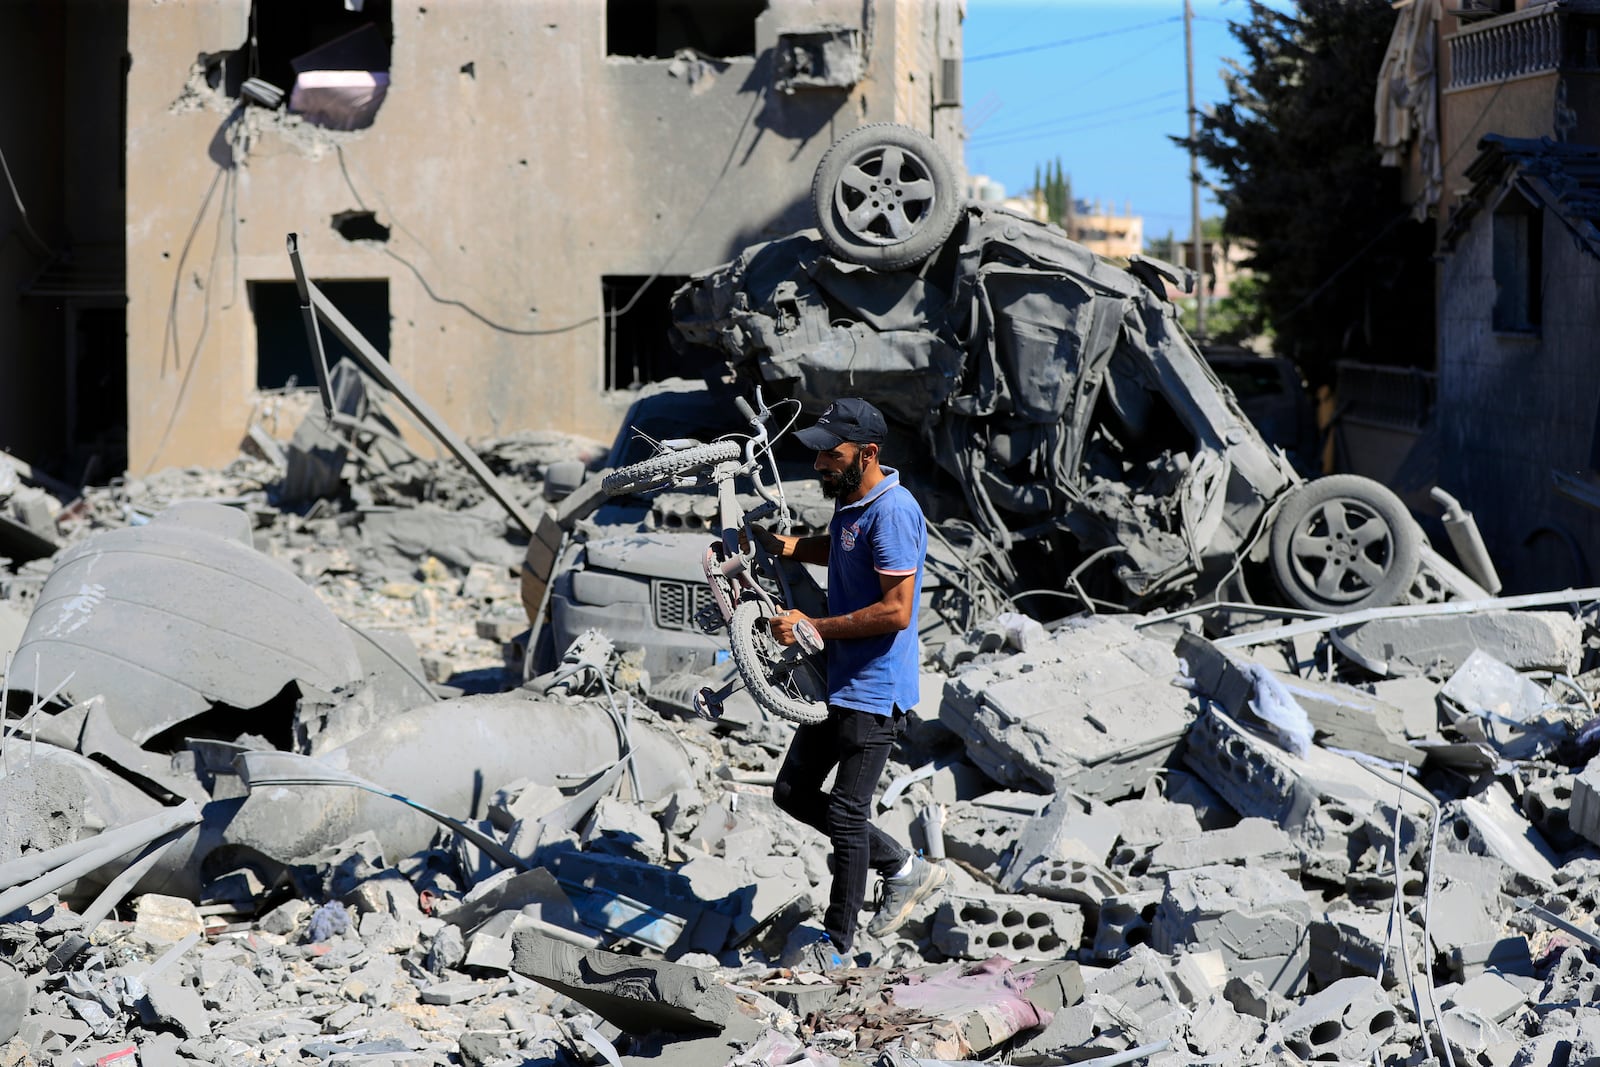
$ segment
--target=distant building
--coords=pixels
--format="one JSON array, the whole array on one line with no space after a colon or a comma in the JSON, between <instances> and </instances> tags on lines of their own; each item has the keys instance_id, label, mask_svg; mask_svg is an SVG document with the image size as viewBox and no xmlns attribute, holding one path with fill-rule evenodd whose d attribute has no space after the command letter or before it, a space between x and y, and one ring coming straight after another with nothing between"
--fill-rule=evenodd
<instances>
[{"instance_id":1,"label":"distant building","mask_svg":"<svg viewBox=\"0 0 1600 1067\"><path fill-rule=\"evenodd\" d=\"M1125 259L1144 250L1144 228L1142 216L1133 214L1131 204L1125 205L1123 212L1118 215L1109 204L1103 207L1099 201L1077 200L1070 221L1069 237L1103 257Z\"/></svg>"},{"instance_id":2,"label":"distant building","mask_svg":"<svg viewBox=\"0 0 1600 1067\"><path fill-rule=\"evenodd\" d=\"M1439 220L1436 401L1430 425L1401 472L1418 483L1437 483L1474 512L1508 591L1592 584L1600 563L1600 373L1595 338L1600 335L1600 106L1600 9L1587 0L1475 0L1460 4L1418 0L1400 11L1378 91L1378 142L1386 161L1403 169L1406 204Z\"/></svg>"},{"instance_id":3,"label":"distant building","mask_svg":"<svg viewBox=\"0 0 1600 1067\"><path fill-rule=\"evenodd\" d=\"M833 139L860 124L898 121L931 133L960 167L961 0L719 0L713 5L661 0L187 0L20 0L0 5L0 57L11 76L11 106L0 110L0 141L28 215L0 196L0 284L22 299L0 302L0 447L76 472L98 458L101 474L231 460L253 419L281 408L280 425L306 409L311 367L284 239L296 231L310 274L446 421L468 438L538 426L609 437L635 384L702 370L669 351L667 296L688 274L725 262L747 244L809 224L811 173Z\"/></svg>"}]
</instances>

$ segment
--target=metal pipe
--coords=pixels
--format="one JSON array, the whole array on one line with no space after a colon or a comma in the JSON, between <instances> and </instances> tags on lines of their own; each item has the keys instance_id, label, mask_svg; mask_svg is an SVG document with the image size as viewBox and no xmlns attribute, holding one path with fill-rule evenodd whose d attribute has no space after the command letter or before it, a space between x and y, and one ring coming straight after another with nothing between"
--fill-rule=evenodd
<instances>
[{"instance_id":1,"label":"metal pipe","mask_svg":"<svg viewBox=\"0 0 1600 1067\"><path fill-rule=\"evenodd\" d=\"M94 871L133 850L180 827L185 827L201 821L200 809L193 801L186 801L181 805L145 820L87 839L87 848L79 849L86 842L76 842L62 848L76 850L73 858L22 884L16 884L0 895L0 916L8 914ZM58 849L44 854L36 862L43 862L62 851Z\"/></svg>"},{"instance_id":2,"label":"metal pipe","mask_svg":"<svg viewBox=\"0 0 1600 1067\"><path fill-rule=\"evenodd\" d=\"M1440 487L1430 488L1430 495L1445 508L1442 519L1448 536L1464 569L1491 595L1497 595L1503 586L1471 512L1464 509L1456 499Z\"/></svg>"},{"instance_id":3,"label":"metal pipe","mask_svg":"<svg viewBox=\"0 0 1600 1067\"><path fill-rule=\"evenodd\" d=\"M192 801L186 801L176 807L165 809L145 819L108 830L43 852L17 858L0 865L0 889L8 889L33 880L91 853L97 856L111 848L117 849L98 861L103 863L141 847L177 829L183 829L201 821L201 809ZM0 904L9 898L0 895Z\"/></svg>"}]
</instances>

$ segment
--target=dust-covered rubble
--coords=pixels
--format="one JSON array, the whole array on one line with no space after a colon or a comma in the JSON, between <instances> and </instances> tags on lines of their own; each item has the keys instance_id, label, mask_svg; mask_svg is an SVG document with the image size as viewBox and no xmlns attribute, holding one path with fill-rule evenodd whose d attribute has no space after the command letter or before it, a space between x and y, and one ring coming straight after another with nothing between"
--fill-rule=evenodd
<instances>
[{"instance_id":1,"label":"dust-covered rubble","mask_svg":"<svg viewBox=\"0 0 1600 1067\"><path fill-rule=\"evenodd\" d=\"M848 969L817 974L798 964L828 894L827 840L777 811L769 787L793 726L732 700L720 720L699 719L681 694L726 677L726 667L654 679L598 631L583 635L550 672L530 678L517 571L527 540L464 474L392 446L341 459L339 493L289 504L289 458L259 444L224 471L173 471L90 491L54 509L52 555L0 568L0 636L12 650L0 793L7 815L0 857L0 1064L854 1064L1151 1062L1556 1065L1600 1058L1600 719L1599 591L1474 608L1420 605L1354 624L1275 622L1270 611L994 620L926 652L923 704L884 776L874 817L949 871L947 888L882 941L864 933ZM554 461L592 462L594 445L531 435L481 445L480 454L529 509L542 509L540 478ZM223 558L200 628L163 631L195 585L152 578L146 555L176 566ZM95 624L104 603L147 612L133 629ZM273 640L243 623L281 627L271 654L249 655L223 639ZM151 671L188 702L150 696Z\"/></svg>"}]
</instances>

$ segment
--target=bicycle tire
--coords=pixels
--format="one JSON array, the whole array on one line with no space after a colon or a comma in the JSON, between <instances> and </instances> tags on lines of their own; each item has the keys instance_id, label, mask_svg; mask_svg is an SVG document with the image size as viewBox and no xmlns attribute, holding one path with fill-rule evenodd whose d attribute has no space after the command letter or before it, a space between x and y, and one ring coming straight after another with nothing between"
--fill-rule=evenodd
<instances>
[{"instance_id":1,"label":"bicycle tire","mask_svg":"<svg viewBox=\"0 0 1600 1067\"><path fill-rule=\"evenodd\" d=\"M703 467L740 458L743 448L737 440L723 440L698 445L675 451L662 452L648 459L619 468L604 477L602 486L607 496L619 496L661 487L675 477Z\"/></svg>"},{"instance_id":2,"label":"bicycle tire","mask_svg":"<svg viewBox=\"0 0 1600 1067\"><path fill-rule=\"evenodd\" d=\"M827 716L825 672L816 665L813 657L807 655L793 673L808 672L810 687L821 692L820 698L810 697L799 691L799 685L778 685L771 678L772 663L786 649L770 636L768 621L758 600L747 599L736 608L729 626L730 650L734 664L751 696L761 708L784 719L804 725L822 722Z\"/></svg>"}]
</instances>

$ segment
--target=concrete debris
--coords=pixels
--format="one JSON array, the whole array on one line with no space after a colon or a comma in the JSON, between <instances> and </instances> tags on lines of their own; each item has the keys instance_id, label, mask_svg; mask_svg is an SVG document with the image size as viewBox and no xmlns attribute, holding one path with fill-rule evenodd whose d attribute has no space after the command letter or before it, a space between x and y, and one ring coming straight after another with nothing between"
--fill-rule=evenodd
<instances>
[{"instance_id":1,"label":"concrete debris","mask_svg":"<svg viewBox=\"0 0 1600 1067\"><path fill-rule=\"evenodd\" d=\"M1068 1063L1125 1054L1163 1063L1213 1062L1570 1063L1600 1053L1600 727L1600 648L1593 611L1488 609L1306 629L1280 641L1229 640L1231 615L993 618L925 651L922 703L891 758L874 817L945 865L949 882L890 937L861 936L846 969L818 974L792 964L828 900L827 840L776 811L770 783L791 728L735 694L715 722L694 715L693 692L731 677L674 647L648 652L596 633L552 673L534 677L514 542L502 507L474 477L398 450L333 453L319 476L350 500L313 497L303 514L278 509L278 484L310 461L288 445L281 465L244 457L225 471L168 472L97 491L53 512L54 558L0 568L0 646L15 638L1 765L0 1065L72 1063L694 1064ZM502 489L539 514L543 471L560 462L568 500L587 492L588 447L546 435L483 444ZM1305 715L1304 747L1261 712L1265 678ZM616 543L590 556L588 593L602 586ZM628 612L654 608L649 582L619 591ZM184 611L207 625L158 631L156 620ZM543 544L552 560L572 547L562 526ZM689 527L693 501L660 505Z\"/></svg>"}]
</instances>

